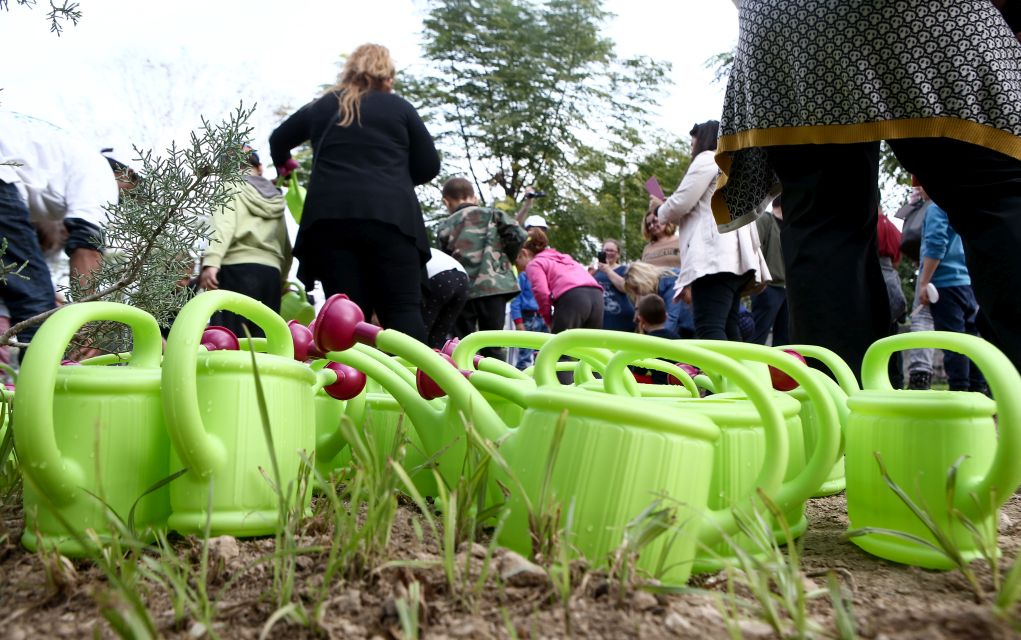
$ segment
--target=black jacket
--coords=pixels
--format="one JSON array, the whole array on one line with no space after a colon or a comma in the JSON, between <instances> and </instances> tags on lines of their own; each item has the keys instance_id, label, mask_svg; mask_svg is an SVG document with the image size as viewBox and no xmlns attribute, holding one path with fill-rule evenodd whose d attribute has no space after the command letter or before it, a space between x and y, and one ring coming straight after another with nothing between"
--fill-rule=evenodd
<instances>
[{"instance_id":1,"label":"black jacket","mask_svg":"<svg viewBox=\"0 0 1021 640\"><path fill-rule=\"evenodd\" d=\"M426 183L439 174L440 162L432 138L414 107L404 99L391 93L371 91L362 96L361 119L346 127L338 126L338 94L329 93L306 105L290 116L270 136L271 155L275 165L280 166L291 157L291 149L307 141L313 144L313 169L293 254L298 258L328 246L329 238L316 238L314 227L320 220L374 220L395 226L401 233L414 239L424 265L430 254L423 216L413 187Z\"/></svg>"}]
</instances>

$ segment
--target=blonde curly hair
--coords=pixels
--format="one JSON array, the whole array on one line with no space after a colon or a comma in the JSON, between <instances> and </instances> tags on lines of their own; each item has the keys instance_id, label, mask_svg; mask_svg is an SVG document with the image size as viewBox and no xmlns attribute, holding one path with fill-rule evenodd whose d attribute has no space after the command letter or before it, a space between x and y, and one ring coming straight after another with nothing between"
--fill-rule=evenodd
<instances>
[{"instance_id":1,"label":"blonde curly hair","mask_svg":"<svg viewBox=\"0 0 1021 640\"><path fill-rule=\"evenodd\" d=\"M658 294L660 281L663 276L673 271L669 268L656 266L646 262L638 261L631 264L624 275L625 289L630 298L635 300L649 294Z\"/></svg>"},{"instance_id":2,"label":"blonde curly hair","mask_svg":"<svg viewBox=\"0 0 1021 640\"><path fill-rule=\"evenodd\" d=\"M376 44L363 44L356 48L348 58L336 84L328 89L326 93L333 92L339 94L339 109L340 117L339 126L347 127L356 121L360 123L360 103L364 94L373 89L380 90L386 81L395 77L395 67L388 49L384 46Z\"/></svg>"}]
</instances>

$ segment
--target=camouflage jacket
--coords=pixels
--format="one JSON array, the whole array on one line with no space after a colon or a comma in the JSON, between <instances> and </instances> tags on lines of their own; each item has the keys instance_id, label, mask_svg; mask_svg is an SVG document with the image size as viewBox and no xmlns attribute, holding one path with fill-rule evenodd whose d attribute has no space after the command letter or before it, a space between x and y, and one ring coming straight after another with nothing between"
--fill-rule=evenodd
<instances>
[{"instance_id":1,"label":"camouflage jacket","mask_svg":"<svg viewBox=\"0 0 1021 640\"><path fill-rule=\"evenodd\" d=\"M470 299L493 295L504 295L508 298L518 294L519 289L513 267L513 262L527 237L525 230L518 224L512 215L496 209L471 205L463 205L442 221L436 229L437 248L458 260L464 267L471 281Z\"/></svg>"}]
</instances>

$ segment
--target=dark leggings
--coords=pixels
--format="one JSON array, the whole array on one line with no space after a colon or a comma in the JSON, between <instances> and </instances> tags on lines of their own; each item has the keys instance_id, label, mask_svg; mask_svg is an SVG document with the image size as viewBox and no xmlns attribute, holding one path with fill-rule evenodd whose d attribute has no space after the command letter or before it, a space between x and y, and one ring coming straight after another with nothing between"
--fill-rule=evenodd
<instances>
[{"instance_id":1,"label":"dark leggings","mask_svg":"<svg viewBox=\"0 0 1021 640\"><path fill-rule=\"evenodd\" d=\"M438 273L428 279L423 299L422 313L428 336L430 347L441 348L449 335L453 334L455 324L467 300L470 288L470 282L466 273L453 269Z\"/></svg>"},{"instance_id":2,"label":"dark leggings","mask_svg":"<svg viewBox=\"0 0 1021 640\"><path fill-rule=\"evenodd\" d=\"M280 311L282 291L280 269L253 263L222 265L217 275L220 289L237 292L260 301L276 313ZM228 328L241 338L246 337L241 325L247 325L252 337L264 337L264 332L257 325L229 311L219 311L213 315L211 322Z\"/></svg>"},{"instance_id":3,"label":"dark leggings","mask_svg":"<svg viewBox=\"0 0 1021 640\"><path fill-rule=\"evenodd\" d=\"M578 328L601 329L603 320L603 291L601 287L577 287L567 291L559 296L554 303L554 308L552 333L557 334L570 329ZM571 384L573 380L573 373L569 371L558 371L557 376L561 384ZM559 360L564 361L573 359L563 355Z\"/></svg>"},{"instance_id":4,"label":"dark leggings","mask_svg":"<svg viewBox=\"0 0 1021 640\"><path fill-rule=\"evenodd\" d=\"M326 297L343 292L361 308L367 321L375 313L384 328L394 329L425 343L427 337L421 309L422 257L412 238L403 234L393 225L371 220L324 220L316 223L314 227L303 232L312 234L316 238L300 258L308 264L306 271L322 282Z\"/></svg>"},{"instance_id":5,"label":"dark leggings","mask_svg":"<svg viewBox=\"0 0 1021 640\"><path fill-rule=\"evenodd\" d=\"M602 328L603 312L603 293L602 288L590 287L577 287L567 291L556 299L554 312L552 332L556 334L572 328L591 328L598 329Z\"/></svg>"},{"instance_id":6,"label":"dark leggings","mask_svg":"<svg viewBox=\"0 0 1021 640\"><path fill-rule=\"evenodd\" d=\"M754 274L750 272L741 275L723 272L702 276L691 283L692 307L696 337L700 339L743 341L738 318L741 294Z\"/></svg>"}]
</instances>

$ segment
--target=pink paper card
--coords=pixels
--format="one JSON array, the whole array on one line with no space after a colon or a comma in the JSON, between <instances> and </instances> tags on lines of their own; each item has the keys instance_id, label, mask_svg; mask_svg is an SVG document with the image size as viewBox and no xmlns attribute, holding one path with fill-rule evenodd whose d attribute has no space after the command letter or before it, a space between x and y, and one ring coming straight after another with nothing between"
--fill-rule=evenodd
<instances>
[{"instance_id":1,"label":"pink paper card","mask_svg":"<svg viewBox=\"0 0 1021 640\"><path fill-rule=\"evenodd\" d=\"M652 176L646 181L645 186L646 189L649 194L661 200L666 200L666 197L656 177Z\"/></svg>"}]
</instances>

